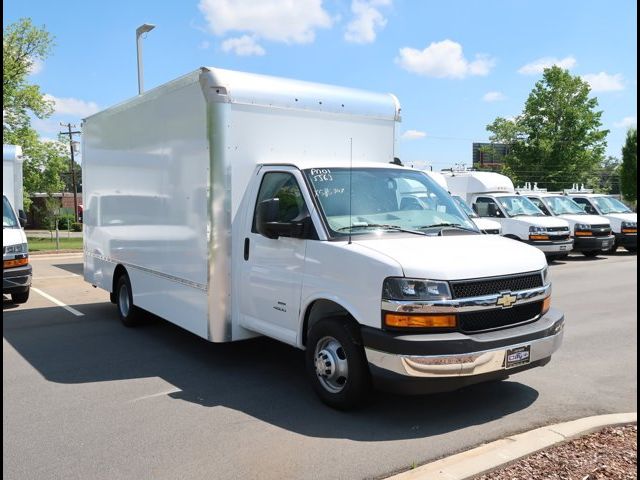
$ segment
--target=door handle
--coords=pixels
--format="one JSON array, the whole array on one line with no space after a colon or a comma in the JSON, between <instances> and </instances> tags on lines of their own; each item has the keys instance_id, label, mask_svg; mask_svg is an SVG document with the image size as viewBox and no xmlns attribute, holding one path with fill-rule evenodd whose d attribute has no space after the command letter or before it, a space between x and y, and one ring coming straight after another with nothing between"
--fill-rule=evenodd
<instances>
[{"instance_id":1,"label":"door handle","mask_svg":"<svg viewBox=\"0 0 640 480\"><path fill-rule=\"evenodd\" d=\"M244 242L244 260L247 261L248 261L249 257L249 253L250 239L247 237Z\"/></svg>"}]
</instances>

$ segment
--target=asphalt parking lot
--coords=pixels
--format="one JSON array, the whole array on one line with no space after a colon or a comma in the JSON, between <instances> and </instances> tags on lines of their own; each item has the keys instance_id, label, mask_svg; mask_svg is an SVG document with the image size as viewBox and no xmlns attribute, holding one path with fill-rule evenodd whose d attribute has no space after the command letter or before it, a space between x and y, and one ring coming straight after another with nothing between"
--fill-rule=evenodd
<instances>
[{"instance_id":1,"label":"asphalt parking lot","mask_svg":"<svg viewBox=\"0 0 640 480\"><path fill-rule=\"evenodd\" d=\"M564 344L548 366L512 376L508 381L470 387L456 392L425 397L407 397L378 393L370 405L360 411L345 413L331 410L318 401L304 377L302 352L265 338L229 344L212 344L161 320L152 320L138 329L123 328L106 292L92 288L82 280L82 259L80 255L33 256L34 288L28 304L16 306L3 299L3 477L9 479L113 479L117 478L192 479L376 478L530 428L591 415L637 410L637 256L621 252L591 260L578 255L552 265L553 304L567 314Z\"/></svg>"}]
</instances>

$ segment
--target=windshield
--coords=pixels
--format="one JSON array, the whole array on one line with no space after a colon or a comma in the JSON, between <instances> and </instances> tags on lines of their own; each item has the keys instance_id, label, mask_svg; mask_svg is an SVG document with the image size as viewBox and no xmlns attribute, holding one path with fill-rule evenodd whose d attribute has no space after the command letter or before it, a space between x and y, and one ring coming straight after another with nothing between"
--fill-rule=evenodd
<instances>
[{"instance_id":1,"label":"windshield","mask_svg":"<svg viewBox=\"0 0 640 480\"><path fill-rule=\"evenodd\" d=\"M515 216L545 216L543 212L532 202L527 197L519 196L503 196L495 198L506 211L508 216L512 217Z\"/></svg>"},{"instance_id":2,"label":"windshield","mask_svg":"<svg viewBox=\"0 0 640 480\"><path fill-rule=\"evenodd\" d=\"M478 218L478 216L466 203L460 196L452 196L452 197L456 202L461 209L471 218Z\"/></svg>"},{"instance_id":3,"label":"windshield","mask_svg":"<svg viewBox=\"0 0 640 480\"><path fill-rule=\"evenodd\" d=\"M547 207L551 210L554 215L571 214L586 214L582 207L575 202L569 198L564 196L552 196L544 198Z\"/></svg>"},{"instance_id":4,"label":"windshield","mask_svg":"<svg viewBox=\"0 0 640 480\"><path fill-rule=\"evenodd\" d=\"M415 233L431 233L430 229L440 229L448 226L478 231L476 227L446 191L422 172L403 169L379 168L324 168L303 170L305 175L318 202L332 236L341 236L350 234L365 234L375 230L392 232L405 230Z\"/></svg>"},{"instance_id":5,"label":"windshield","mask_svg":"<svg viewBox=\"0 0 640 480\"><path fill-rule=\"evenodd\" d=\"M19 224L16 218L12 208L6 196L3 196L3 228L19 228Z\"/></svg>"},{"instance_id":6,"label":"windshield","mask_svg":"<svg viewBox=\"0 0 640 480\"><path fill-rule=\"evenodd\" d=\"M602 196L604 197L594 197L591 199L598 209L602 214L617 213L628 213L632 211L628 207L618 200L612 197Z\"/></svg>"}]
</instances>

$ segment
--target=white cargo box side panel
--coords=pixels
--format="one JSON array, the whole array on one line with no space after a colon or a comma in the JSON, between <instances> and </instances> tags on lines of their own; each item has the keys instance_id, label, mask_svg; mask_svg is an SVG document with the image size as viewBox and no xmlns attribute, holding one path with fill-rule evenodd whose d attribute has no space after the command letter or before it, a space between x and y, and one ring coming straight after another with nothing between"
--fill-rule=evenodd
<instances>
[{"instance_id":1,"label":"white cargo box side panel","mask_svg":"<svg viewBox=\"0 0 640 480\"><path fill-rule=\"evenodd\" d=\"M228 136L230 164L232 168L232 218L234 218L256 164L285 164L304 160L319 165L326 161L342 160L344 167L349 167L352 141L353 162L359 161L389 163L393 160L394 148L394 120L287 109L267 108L232 103Z\"/></svg>"},{"instance_id":2,"label":"white cargo box side panel","mask_svg":"<svg viewBox=\"0 0 640 480\"><path fill-rule=\"evenodd\" d=\"M207 135L207 111L205 99L198 81L198 71L150 91L135 99L90 117L84 122L83 147L83 183L85 203L85 280L111 292L114 270L117 264L123 264L130 275L135 304L203 337L208 339L207 304L208 274L208 225L209 145Z\"/></svg>"}]
</instances>

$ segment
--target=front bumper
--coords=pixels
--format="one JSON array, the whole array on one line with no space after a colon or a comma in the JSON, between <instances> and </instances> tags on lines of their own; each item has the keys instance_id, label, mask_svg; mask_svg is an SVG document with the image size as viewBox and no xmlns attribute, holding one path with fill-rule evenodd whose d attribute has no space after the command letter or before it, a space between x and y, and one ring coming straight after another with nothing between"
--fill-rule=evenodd
<instances>
[{"instance_id":1,"label":"front bumper","mask_svg":"<svg viewBox=\"0 0 640 480\"><path fill-rule=\"evenodd\" d=\"M546 364L562 343L564 322L563 313L551 308L547 314L535 322L515 327L471 335L457 332L435 334L403 335L365 327L361 329L365 351L375 385L379 388L409 394L433 393L453 390L472 384L490 380L507 378L511 374ZM530 346L530 360L528 364L506 369L506 351L521 346Z\"/></svg>"},{"instance_id":2,"label":"front bumper","mask_svg":"<svg viewBox=\"0 0 640 480\"><path fill-rule=\"evenodd\" d=\"M23 266L3 269L3 293L21 293L27 291L31 285L32 279L32 268L30 264Z\"/></svg>"},{"instance_id":3,"label":"front bumper","mask_svg":"<svg viewBox=\"0 0 640 480\"><path fill-rule=\"evenodd\" d=\"M606 250L612 247L616 238L612 235L608 236L603 236L599 237L595 236L589 237L582 237L578 236L574 238L574 244L573 249L580 252L585 251Z\"/></svg>"},{"instance_id":4,"label":"front bumper","mask_svg":"<svg viewBox=\"0 0 640 480\"><path fill-rule=\"evenodd\" d=\"M637 234L629 234L615 233L615 242L616 246L627 247L637 247Z\"/></svg>"},{"instance_id":5,"label":"front bumper","mask_svg":"<svg viewBox=\"0 0 640 480\"><path fill-rule=\"evenodd\" d=\"M545 253L561 253L565 252L568 253L572 250L573 246L573 239L569 239L565 240L560 240L538 241L533 241L529 240L525 242L539 249Z\"/></svg>"}]
</instances>

